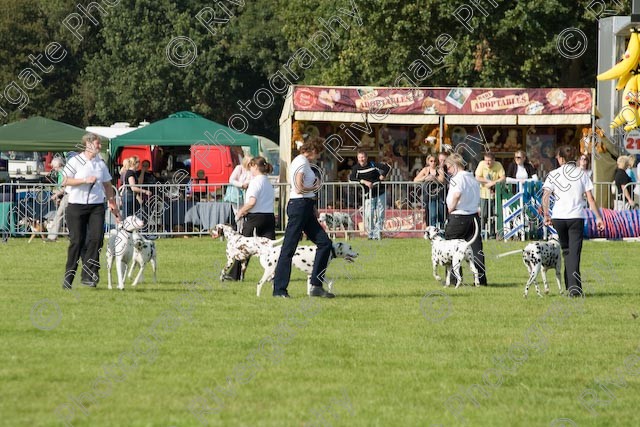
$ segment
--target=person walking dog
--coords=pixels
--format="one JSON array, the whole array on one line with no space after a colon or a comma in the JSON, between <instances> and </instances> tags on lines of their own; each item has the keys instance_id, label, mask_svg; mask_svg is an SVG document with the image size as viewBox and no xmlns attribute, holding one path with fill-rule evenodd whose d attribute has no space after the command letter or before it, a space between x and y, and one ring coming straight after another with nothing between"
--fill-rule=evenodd
<instances>
[{"instance_id":1,"label":"person walking dog","mask_svg":"<svg viewBox=\"0 0 640 427\"><path fill-rule=\"evenodd\" d=\"M564 261L564 279L566 288L570 297L583 296L580 266L584 227L584 204L583 199L585 195L589 207L595 216L597 229L602 232L605 227L592 193L593 184L583 169L575 164L575 149L570 146L561 146L556 153L556 159L560 166L548 174L543 186L543 197L542 201L545 225L553 225L558 235ZM554 198L554 204L551 209L550 204L552 194Z\"/></svg>"},{"instance_id":2,"label":"person walking dog","mask_svg":"<svg viewBox=\"0 0 640 427\"><path fill-rule=\"evenodd\" d=\"M119 222L119 215L115 199L115 194L111 182L112 177L109 173L106 165L100 156L101 142L100 137L92 133L88 133L83 136L82 140L84 151L70 159L63 170L64 177L63 184L68 190L68 203L66 215L70 241L67 256L65 275L63 281L63 289L71 289L81 254L84 250L81 283L87 286L96 287L99 280L99 254L103 244L104 236L105 210L105 198L112 213Z\"/></svg>"},{"instance_id":3,"label":"person walking dog","mask_svg":"<svg viewBox=\"0 0 640 427\"><path fill-rule=\"evenodd\" d=\"M275 269L273 297L290 298L287 289L290 279L292 263L292 259L303 231L317 246L310 282L312 286L309 296L329 298L334 298L335 295L325 290L322 285L331 251L332 243L327 234L320 225L315 214L315 202L314 197L321 185L320 179L316 177L311 166L310 162L316 160L323 149L322 141L316 138L310 138L301 145L299 149L300 154L292 161L289 168L290 198L287 207L288 220L281 252Z\"/></svg>"}]
</instances>

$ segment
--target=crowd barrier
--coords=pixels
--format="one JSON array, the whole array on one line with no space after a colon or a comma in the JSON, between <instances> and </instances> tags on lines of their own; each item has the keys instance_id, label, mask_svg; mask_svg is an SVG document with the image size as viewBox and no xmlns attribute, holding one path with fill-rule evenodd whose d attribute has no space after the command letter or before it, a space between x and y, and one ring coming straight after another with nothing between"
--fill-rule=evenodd
<instances>
[{"instance_id":1,"label":"crowd barrier","mask_svg":"<svg viewBox=\"0 0 640 427\"><path fill-rule=\"evenodd\" d=\"M199 184L193 186L188 182L183 184L169 183L137 186L149 191L151 195L138 196L133 206L126 206L127 212L133 212L146 223L144 233L155 236L206 235L218 223L235 224L235 214L241 203L225 200L225 194L229 184ZM427 225L443 226L447 216L444 201L444 189L439 183L383 182L385 205L383 227L383 237L421 237ZM4 236L46 236L55 216L57 207L51 196L56 191L55 184L0 183L0 233ZM542 184L538 182L522 194L506 191L508 184L495 190L501 195L493 201L482 230L482 236L495 235L499 238L523 238L522 230L527 230L527 239L540 238L541 223L539 193ZM317 194L317 204L320 221L331 235L341 237L366 236L367 213L364 208L369 198L359 183L328 182L323 184ZM274 210L277 233L284 233L286 207L289 191L289 184L274 184L275 194ZM604 198L603 208L611 209L615 207L616 192L611 182L594 183L595 192L609 197ZM611 236L639 237L637 226L628 226L625 232L610 232ZM127 203L127 185L117 190L118 207L124 208ZM107 211L105 218L105 234L116 226L115 218ZM620 221L637 221L634 213L610 221L621 230ZM68 235L63 216L59 235ZM507 209L503 203L513 206Z\"/></svg>"}]
</instances>

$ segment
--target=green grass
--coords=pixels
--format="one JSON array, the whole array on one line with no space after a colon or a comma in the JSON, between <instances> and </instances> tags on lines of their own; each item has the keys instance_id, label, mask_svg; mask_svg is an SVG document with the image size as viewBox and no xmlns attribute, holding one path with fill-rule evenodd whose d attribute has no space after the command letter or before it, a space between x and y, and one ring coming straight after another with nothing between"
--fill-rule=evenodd
<instances>
[{"instance_id":1,"label":"green grass","mask_svg":"<svg viewBox=\"0 0 640 427\"><path fill-rule=\"evenodd\" d=\"M154 284L149 270L138 289L107 290L104 269L98 289L60 290L67 242L50 245L15 238L0 246L0 337L0 425L19 426L64 425L56 411L84 392L94 396L93 404L86 400L86 415L76 405L73 426L201 426L188 407L209 388L209 413L201 416L211 425L238 426L285 426L322 425L347 426L419 426L444 425L513 426L549 426L555 418L569 418L581 426L639 426L638 406L640 387L636 359L640 356L637 242L585 242L581 266L589 294L585 300L569 300L559 295L551 272L551 295L538 299L533 288L527 301L522 296L526 273L519 255L496 259L495 254L523 247L522 242L486 242L489 288L444 289L432 278L428 243L422 239L350 241L362 256L353 266L334 260L329 270L339 297L331 301L305 298L305 276L294 270L289 300L271 298L268 284L257 299L254 288L262 272L256 259L250 265L245 283L220 283L215 279L224 260L224 243L207 238L158 240L159 282ZM583 390L597 387L595 380L608 380L609 396L601 388L595 417L577 401ZM101 390L92 383L103 375L105 365L117 364L122 354L130 369L115 372ZM483 377L502 383L491 388L483 383ZM527 331L538 330L538 335L528 336Z\"/></svg>"}]
</instances>

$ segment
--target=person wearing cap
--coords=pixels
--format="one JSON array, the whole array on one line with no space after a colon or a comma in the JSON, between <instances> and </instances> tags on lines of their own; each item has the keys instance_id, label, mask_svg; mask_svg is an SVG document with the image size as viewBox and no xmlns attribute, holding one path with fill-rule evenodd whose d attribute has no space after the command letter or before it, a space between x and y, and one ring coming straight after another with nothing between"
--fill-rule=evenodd
<instances>
[{"instance_id":1,"label":"person wearing cap","mask_svg":"<svg viewBox=\"0 0 640 427\"><path fill-rule=\"evenodd\" d=\"M109 173L106 165L100 156L101 142L100 137L92 133L88 133L83 136L82 141L85 150L69 160L63 170L64 177L62 184L66 187L68 194L68 203L66 215L69 232L70 244L68 249L65 274L63 281L63 289L71 289L81 254L84 253L81 283L87 286L95 287L99 281L99 254L103 244L104 236L105 212L105 201L118 222L120 218L111 181L112 177Z\"/></svg>"}]
</instances>

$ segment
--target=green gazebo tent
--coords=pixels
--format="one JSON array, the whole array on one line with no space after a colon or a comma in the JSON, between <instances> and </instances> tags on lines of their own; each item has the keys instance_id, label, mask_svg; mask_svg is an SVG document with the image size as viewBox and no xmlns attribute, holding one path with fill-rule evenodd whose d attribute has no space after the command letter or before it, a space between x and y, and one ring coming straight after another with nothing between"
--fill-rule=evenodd
<instances>
[{"instance_id":1,"label":"green gazebo tent","mask_svg":"<svg viewBox=\"0 0 640 427\"><path fill-rule=\"evenodd\" d=\"M259 139L249 135L238 133L227 127L191 112L184 111L172 114L167 118L150 124L144 127L117 137L111 140L110 153L113 159L119 148L127 146L146 146L150 145L159 146L174 146L209 145L240 146L249 147L253 156L259 155Z\"/></svg>"},{"instance_id":2,"label":"green gazebo tent","mask_svg":"<svg viewBox=\"0 0 640 427\"><path fill-rule=\"evenodd\" d=\"M56 152L79 151L81 146L81 140L86 131L80 128L64 123L41 117L35 116L30 118L11 123L0 127L0 151L23 151Z\"/></svg>"}]
</instances>

